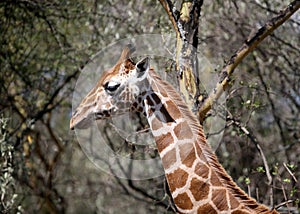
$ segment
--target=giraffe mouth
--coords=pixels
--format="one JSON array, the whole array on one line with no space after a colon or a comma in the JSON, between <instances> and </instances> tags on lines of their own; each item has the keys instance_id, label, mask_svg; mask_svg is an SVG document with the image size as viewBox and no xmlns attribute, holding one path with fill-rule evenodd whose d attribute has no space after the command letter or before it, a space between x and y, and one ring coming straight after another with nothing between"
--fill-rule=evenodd
<instances>
[{"instance_id":1,"label":"giraffe mouth","mask_svg":"<svg viewBox=\"0 0 300 214\"><path fill-rule=\"evenodd\" d=\"M76 128L77 129L86 129L90 127L92 123L92 121L97 120L101 120L105 119L110 118L112 114L112 110L110 109L111 110L106 110L99 112L95 112L97 113L90 114L83 118L77 119L76 114L71 118L70 125L70 129L73 130Z\"/></svg>"},{"instance_id":2,"label":"giraffe mouth","mask_svg":"<svg viewBox=\"0 0 300 214\"><path fill-rule=\"evenodd\" d=\"M92 118L91 117L87 117L82 119L78 121L79 120L75 120L77 119L73 117L72 119L71 117L70 125L70 129L73 130L76 128L77 129L86 129L90 127L92 120Z\"/></svg>"}]
</instances>

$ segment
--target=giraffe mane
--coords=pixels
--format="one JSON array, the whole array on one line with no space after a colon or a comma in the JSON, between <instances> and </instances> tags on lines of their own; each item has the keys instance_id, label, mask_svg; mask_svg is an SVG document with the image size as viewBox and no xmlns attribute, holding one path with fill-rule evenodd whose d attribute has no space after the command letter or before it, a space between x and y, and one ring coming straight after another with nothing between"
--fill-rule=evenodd
<instances>
[{"instance_id":1,"label":"giraffe mane","mask_svg":"<svg viewBox=\"0 0 300 214\"><path fill-rule=\"evenodd\" d=\"M149 74L153 81L152 89L157 93L156 89L159 88L159 89L163 88L167 94L175 104L180 112L187 122L193 134L195 140L197 144L201 148L202 152L208 163L213 169L216 173L218 177L226 187L229 191L238 201L251 209L253 209L258 213L269 212L269 209L263 205L257 204L255 200L249 197L243 190L238 187L219 162L216 156L209 145L207 144L205 135L202 127L195 116L190 110L179 94L173 87L160 78L160 76L156 74L154 70L150 68ZM160 85L158 87L154 85Z\"/></svg>"}]
</instances>

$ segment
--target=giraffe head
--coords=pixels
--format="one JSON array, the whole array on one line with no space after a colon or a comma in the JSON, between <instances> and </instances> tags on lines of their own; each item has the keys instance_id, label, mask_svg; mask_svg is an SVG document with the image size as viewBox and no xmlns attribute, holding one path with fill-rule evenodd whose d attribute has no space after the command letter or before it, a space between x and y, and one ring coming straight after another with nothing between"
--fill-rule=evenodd
<instances>
[{"instance_id":1,"label":"giraffe head","mask_svg":"<svg viewBox=\"0 0 300 214\"><path fill-rule=\"evenodd\" d=\"M146 57L135 64L129 57L135 50L134 46L128 45L123 50L121 56L115 66L109 70L103 73L103 74L95 86L82 101L73 114L70 123L70 129L79 128L79 129L88 128L93 120L98 120L108 118L116 115L120 115L130 111L143 111L138 105L137 98L148 86L146 79L149 68L149 58Z\"/></svg>"}]
</instances>

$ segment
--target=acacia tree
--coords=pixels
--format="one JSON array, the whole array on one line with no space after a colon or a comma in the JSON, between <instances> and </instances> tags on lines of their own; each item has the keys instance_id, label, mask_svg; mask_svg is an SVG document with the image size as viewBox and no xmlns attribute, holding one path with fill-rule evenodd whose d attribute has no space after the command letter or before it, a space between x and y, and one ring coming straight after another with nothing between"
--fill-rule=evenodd
<instances>
[{"instance_id":1,"label":"acacia tree","mask_svg":"<svg viewBox=\"0 0 300 214\"><path fill-rule=\"evenodd\" d=\"M252 1L248 3L232 1L217 1L213 3L198 1L137 1L132 0L125 4L120 1L42 1L28 0L13 1L5 0L0 2L0 15L1 45L0 49L1 125L1 204L0 208L2 212L32 212L69 213L83 211L87 212L114 213L121 209L129 213L174 211L163 177L142 181L123 180L98 171L85 157L68 129L71 97L76 79L81 69L96 51L116 40L137 34L166 32L175 34L178 38L176 45L175 69L178 75L182 94L192 101L201 121L207 123L210 116L219 113L211 108L225 88L227 92L226 125L222 142L214 147L221 162L239 184L260 201L275 206L282 205L290 210L299 205L299 169L299 121L300 104L299 99L299 37L299 14L287 20L299 7L299 1L290 2L272 1ZM197 54L194 50L200 51L213 61L220 76L219 83L211 94L206 93L199 85L199 77L193 63ZM189 52L190 43L195 49ZM135 209L137 201L141 205ZM207 133L208 137L214 133ZM247 54L248 58L242 60Z\"/></svg>"},{"instance_id":2,"label":"acacia tree","mask_svg":"<svg viewBox=\"0 0 300 214\"><path fill-rule=\"evenodd\" d=\"M190 98L196 107L200 122L204 122L207 116L213 105L222 94L231 85L233 72L246 56L250 53L268 36L277 28L289 19L300 7L300 3L296 1L291 2L285 9L281 11L272 18L262 25L259 29L252 31L250 35L246 37L244 42L226 62L219 72L219 79L214 89L207 95L199 86L199 80L202 76L198 76L196 60L197 62L196 52L199 40L198 38L200 13L203 1L184 1L181 5L180 12L176 10L172 1L164 0L159 1L165 9L176 32L177 37L176 50L176 60L178 77L180 82L181 90L188 100ZM226 118L238 131L245 135L254 146L261 157L263 167L258 167L256 170L266 172L267 182L270 186L267 192L271 195L270 199L273 207L273 193L276 181L282 184L282 179L275 176L274 182L265 155L257 138L240 120L233 116L227 108L229 114ZM274 118L276 122L283 141L285 141L284 132L276 114L274 103L268 91L267 85L260 71L258 74L271 106ZM293 184L298 182L285 163L282 164L293 178ZM280 207L283 204L287 204L291 202L284 193L285 202L281 203L276 207ZM255 100L249 100L245 103L251 104ZM295 164L289 166L295 170ZM237 9L238 10L236 3L233 3ZM255 56L255 61L259 61ZM255 64L259 67L259 62ZM283 76L287 77L288 73ZM277 171L273 174L277 175ZM247 122L249 122L250 115ZM261 7L263 6L257 3ZM254 106L260 106L254 104ZM290 182L289 178L287 181ZM292 195L294 194L294 189Z\"/></svg>"}]
</instances>

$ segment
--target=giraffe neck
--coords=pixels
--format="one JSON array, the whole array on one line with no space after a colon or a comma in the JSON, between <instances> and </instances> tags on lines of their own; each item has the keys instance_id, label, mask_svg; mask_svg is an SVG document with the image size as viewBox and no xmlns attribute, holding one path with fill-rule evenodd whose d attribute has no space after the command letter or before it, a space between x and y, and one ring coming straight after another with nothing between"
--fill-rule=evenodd
<instances>
[{"instance_id":1,"label":"giraffe neck","mask_svg":"<svg viewBox=\"0 0 300 214\"><path fill-rule=\"evenodd\" d=\"M249 197L237 186L219 163L215 155L206 142L202 127L190 111L178 93L167 83L160 79L160 77L150 70L148 79L151 87L150 93L144 96L144 109L161 157L167 180L172 196L179 213L218 213L222 212L231 213L235 211L242 211L242 213L271 213L264 205L257 204L255 200Z\"/></svg>"}]
</instances>

